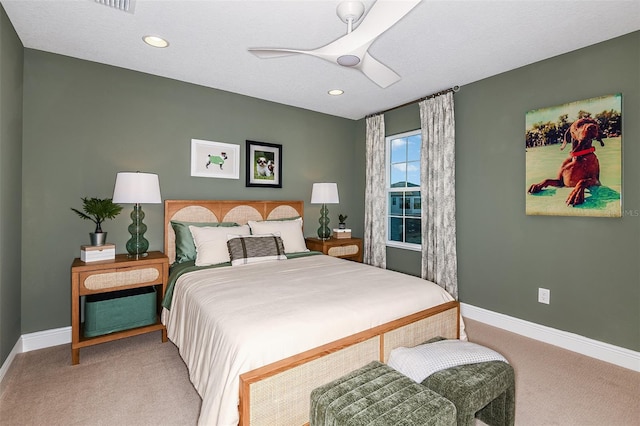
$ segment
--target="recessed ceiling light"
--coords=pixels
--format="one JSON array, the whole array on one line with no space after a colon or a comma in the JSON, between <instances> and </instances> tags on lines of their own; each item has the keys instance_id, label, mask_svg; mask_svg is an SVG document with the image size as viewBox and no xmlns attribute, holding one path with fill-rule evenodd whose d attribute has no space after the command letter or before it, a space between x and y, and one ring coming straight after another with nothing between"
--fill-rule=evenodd
<instances>
[{"instance_id":1,"label":"recessed ceiling light","mask_svg":"<svg viewBox=\"0 0 640 426\"><path fill-rule=\"evenodd\" d=\"M155 47L160 48L164 48L168 46L169 42L162 38L157 36L148 35L143 37L143 41L149 45Z\"/></svg>"},{"instance_id":2,"label":"recessed ceiling light","mask_svg":"<svg viewBox=\"0 0 640 426\"><path fill-rule=\"evenodd\" d=\"M343 90L339 89L331 89L333 90L329 90L328 93L329 94L333 96L338 96L343 94L344 92Z\"/></svg>"}]
</instances>

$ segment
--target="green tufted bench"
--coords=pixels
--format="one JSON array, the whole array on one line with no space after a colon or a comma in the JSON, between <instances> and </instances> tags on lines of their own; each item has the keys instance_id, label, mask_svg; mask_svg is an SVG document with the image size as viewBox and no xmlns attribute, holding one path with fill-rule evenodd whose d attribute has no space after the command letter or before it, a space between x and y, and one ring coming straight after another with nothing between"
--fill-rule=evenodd
<instances>
[{"instance_id":1,"label":"green tufted bench","mask_svg":"<svg viewBox=\"0 0 640 426\"><path fill-rule=\"evenodd\" d=\"M509 426L514 425L515 413L515 384L514 371L510 364L500 361L490 361L453 367L434 373L425 379L422 384L446 398L455 404L457 411L457 425L473 425L475 417L492 426Z\"/></svg>"},{"instance_id":2,"label":"green tufted bench","mask_svg":"<svg viewBox=\"0 0 640 426\"><path fill-rule=\"evenodd\" d=\"M456 409L453 403L424 386L417 383L383 363L375 361L332 382L315 389L311 392L310 426L391 426L407 426L412 425L445 426L456 425Z\"/></svg>"}]
</instances>

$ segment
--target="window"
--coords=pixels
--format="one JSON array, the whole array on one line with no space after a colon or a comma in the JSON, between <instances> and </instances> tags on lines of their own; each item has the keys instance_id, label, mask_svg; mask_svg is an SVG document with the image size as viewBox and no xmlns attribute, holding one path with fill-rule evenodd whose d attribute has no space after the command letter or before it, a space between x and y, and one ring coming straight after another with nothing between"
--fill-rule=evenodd
<instances>
[{"instance_id":1,"label":"window","mask_svg":"<svg viewBox=\"0 0 640 426\"><path fill-rule=\"evenodd\" d=\"M416 250L421 250L421 214L420 179L420 164L421 130L386 137L387 167L387 176L386 180L387 188L387 245Z\"/></svg>"}]
</instances>

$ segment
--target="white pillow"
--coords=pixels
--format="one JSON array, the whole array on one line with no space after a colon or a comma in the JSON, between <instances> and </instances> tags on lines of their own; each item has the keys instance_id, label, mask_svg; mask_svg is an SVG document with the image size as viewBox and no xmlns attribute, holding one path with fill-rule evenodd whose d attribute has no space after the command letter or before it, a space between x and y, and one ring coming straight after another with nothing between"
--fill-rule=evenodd
<instances>
[{"instance_id":1,"label":"white pillow","mask_svg":"<svg viewBox=\"0 0 640 426\"><path fill-rule=\"evenodd\" d=\"M387 364L391 367L418 383L420 383L433 373L456 366L491 361L497 361L508 362L501 354L486 347L470 342L455 340L443 340L409 348L405 347L398 347L391 351Z\"/></svg>"},{"instance_id":2,"label":"white pillow","mask_svg":"<svg viewBox=\"0 0 640 426\"><path fill-rule=\"evenodd\" d=\"M196 249L196 253L195 266L205 266L228 262L230 262L230 258L227 245L227 239L229 234L238 235L250 235L250 228L246 225L232 228L225 227L205 227L189 226L194 242Z\"/></svg>"},{"instance_id":3,"label":"white pillow","mask_svg":"<svg viewBox=\"0 0 640 426\"><path fill-rule=\"evenodd\" d=\"M293 220L256 221L248 221L252 234L272 234L279 233L283 241L285 253L308 252L302 230L302 218L298 218Z\"/></svg>"}]
</instances>

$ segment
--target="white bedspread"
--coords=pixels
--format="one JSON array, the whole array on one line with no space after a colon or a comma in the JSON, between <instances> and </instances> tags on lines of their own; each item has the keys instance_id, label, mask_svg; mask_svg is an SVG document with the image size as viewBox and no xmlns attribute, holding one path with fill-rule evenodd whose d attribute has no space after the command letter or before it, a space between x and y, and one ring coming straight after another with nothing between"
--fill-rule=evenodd
<instances>
[{"instance_id":1,"label":"white bedspread","mask_svg":"<svg viewBox=\"0 0 640 426\"><path fill-rule=\"evenodd\" d=\"M243 373L315 347L451 300L451 296L440 287L430 282L411 276L322 255L279 261L203 270L182 275L176 283L171 309L164 317L169 337L177 346L189 370L191 380L202 399L199 424L229 426L238 424L239 375Z\"/></svg>"}]
</instances>

